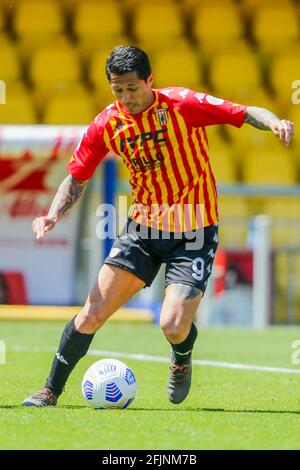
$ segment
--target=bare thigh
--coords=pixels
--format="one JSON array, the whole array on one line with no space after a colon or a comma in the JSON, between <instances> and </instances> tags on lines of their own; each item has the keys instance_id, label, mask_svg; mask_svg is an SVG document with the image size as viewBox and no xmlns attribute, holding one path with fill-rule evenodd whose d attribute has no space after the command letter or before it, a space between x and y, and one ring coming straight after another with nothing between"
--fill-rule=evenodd
<instances>
[{"instance_id":1,"label":"bare thigh","mask_svg":"<svg viewBox=\"0 0 300 470\"><path fill-rule=\"evenodd\" d=\"M145 286L144 282L132 273L112 265L104 264L101 268L97 279L87 298L86 302L83 308L76 318L75 323L76 328L82 333L91 334L98 330L106 321L113 314L125 303L129 301L132 296Z\"/></svg>"}]
</instances>

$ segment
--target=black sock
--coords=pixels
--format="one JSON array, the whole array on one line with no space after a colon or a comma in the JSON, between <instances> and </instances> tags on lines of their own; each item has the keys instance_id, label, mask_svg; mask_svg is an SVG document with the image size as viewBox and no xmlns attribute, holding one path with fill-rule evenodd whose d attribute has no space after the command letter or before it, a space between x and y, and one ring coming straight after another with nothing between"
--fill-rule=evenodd
<instances>
[{"instance_id":1,"label":"black sock","mask_svg":"<svg viewBox=\"0 0 300 470\"><path fill-rule=\"evenodd\" d=\"M58 397L62 392L65 384L70 374L77 363L87 352L94 336L94 334L87 334L81 333L75 328L74 317L66 326L63 332L57 352L52 364L52 367L48 378L44 387L50 388Z\"/></svg>"},{"instance_id":2,"label":"black sock","mask_svg":"<svg viewBox=\"0 0 300 470\"><path fill-rule=\"evenodd\" d=\"M190 331L186 339L181 343L175 345L171 343L172 351L172 362L178 365L188 364L192 353L193 346L198 334L197 329L193 322Z\"/></svg>"}]
</instances>

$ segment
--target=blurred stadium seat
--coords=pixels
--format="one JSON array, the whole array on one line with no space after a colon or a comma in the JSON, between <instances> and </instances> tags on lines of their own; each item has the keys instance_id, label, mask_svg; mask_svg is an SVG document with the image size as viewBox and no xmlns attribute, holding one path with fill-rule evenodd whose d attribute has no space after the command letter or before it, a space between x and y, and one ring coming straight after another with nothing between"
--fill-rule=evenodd
<instances>
[{"instance_id":1,"label":"blurred stadium seat","mask_svg":"<svg viewBox=\"0 0 300 470\"><path fill-rule=\"evenodd\" d=\"M171 86L181 86L197 90L201 88L204 80L200 61L198 56L194 50L190 48L181 48L174 50L162 50L152 56L152 64L154 72L157 71L155 75L155 86L160 88Z\"/></svg>"},{"instance_id":2,"label":"blurred stadium seat","mask_svg":"<svg viewBox=\"0 0 300 470\"><path fill-rule=\"evenodd\" d=\"M44 40L46 38L61 34L64 29L64 23L59 2L52 0L45 0L41 1L37 0L19 0L15 5L15 10L13 16L13 27L14 31L20 40L29 38L37 43Z\"/></svg>"},{"instance_id":3,"label":"blurred stadium seat","mask_svg":"<svg viewBox=\"0 0 300 470\"><path fill-rule=\"evenodd\" d=\"M8 81L13 81L21 79L21 67L20 60L18 56L18 52L16 46L12 43L7 42L3 43L3 41L0 45L0 59L1 69L0 76L1 80Z\"/></svg>"},{"instance_id":4,"label":"blurred stadium seat","mask_svg":"<svg viewBox=\"0 0 300 470\"><path fill-rule=\"evenodd\" d=\"M73 92L75 100L77 91L81 92L85 88L80 80L81 78L81 70L76 50L71 46L63 44L61 47L51 46L45 46L38 49L33 53L29 68L29 79L34 88L33 93L34 99L39 115L43 114L43 109L51 95L57 92ZM60 64L64 64L63 68Z\"/></svg>"},{"instance_id":5,"label":"blurred stadium seat","mask_svg":"<svg viewBox=\"0 0 300 470\"><path fill-rule=\"evenodd\" d=\"M280 147L271 148L268 146L256 149L251 146L251 148L244 156L242 162L242 176L243 182L251 184L262 184L266 185L270 184L281 185L287 185L296 184L297 180L297 175L295 162L292 154L285 149L284 144Z\"/></svg>"},{"instance_id":6,"label":"blurred stadium seat","mask_svg":"<svg viewBox=\"0 0 300 470\"><path fill-rule=\"evenodd\" d=\"M1 34L4 30L5 32L5 26L4 15L2 6L0 3L0 32Z\"/></svg>"},{"instance_id":7,"label":"blurred stadium seat","mask_svg":"<svg viewBox=\"0 0 300 470\"><path fill-rule=\"evenodd\" d=\"M106 59L113 48L119 45L128 45L133 44L129 37L123 34L124 35L120 35L112 37L107 36L104 41L104 39L100 37L94 39L90 41L83 41L78 43L77 47L78 53L82 62L84 68L87 69L91 61L91 57L97 52L106 53Z\"/></svg>"},{"instance_id":8,"label":"blurred stadium seat","mask_svg":"<svg viewBox=\"0 0 300 470\"><path fill-rule=\"evenodd\" d=\"M244 124L240 129L236 128L233 126L226 126L226 133L230 136L231 140L231 145L235 151L237 161L242 161L246 156L250 148L255 152L263 153L265 149L274 149L279 152L284 151L284 144L279 141L275 137L272 132L265 131L261 131L248 124Z\"/></svg>"},{"instance_id":9,"label":"blurred stadium seat","mask_svg":"<svg viewBox=\"0 0 300 470\"><path fill-rule=\"evenodd\" d=\"M276 94L276 100L285 112L290 106L293 91L292 84L296 79L300 79L299 70L300 72L300 46L293 48L276 55L273 60L269 74L269 80Z\"/></svg>"},{"instance_id":10,"label":"blurred stadium seat","mask_svg":"<svg viewBox=\"0 0 300 470\"><path fill-rule=\"evenodd\" d=\"M219 214L220 220L219 233L220 247L224 246L231 248L244 247L247 242L247 238L248 224L250 212L247 199L243 197L237 197L221 195L219 198Z\"/></svg>"},{"instance_id":11,"label":"blurred stadium seat","mask_svg":"<svg viewBox=\"0 0 300 470\"><path fill-rule=\"evenodd\" d=\"M37 43L36 40L32 40L31 38L27 38L17 43L20 57L23 64L27 72L30 68L30 64L33 56L39 49L50 47L48 48L59 50L63 48L73 48L74 46L67 35L62 34L51 37L44 38L44 40Z\"/></svg>"},{"instance_id":12,"label":"blurred stadium seat","mask_svg":"<svg viewBox=\"0 0 300 470\"><path fill-rule=\"evenodd\" d=\"M73 30L78 40L80 50L85 51L98 45L102 44L104 48L107 42L115 41L115 45L119 44L119 38L124 36L124 22L120 5L117 1L112 1L108 2L103 0L96 1L92 0L78 2L75 8L73 22Z\"/></svg>"},{"instance_id":13,"label":"blurred stadium seat","mask_svg":"<svg viewBox=\"0 0 300 470\"><path fill-rule=\"evenodd\" d=\"M231 50L231 51L215 54L211 60L210 69L210 81L216 93L218 93L222 96L229 95L240 97L246 96L253 92L253 89L259 89L262 85L262 78L255 55L249 50L235 51L237 50Z\"/></svg>"},{"instance_id":14,"label":"blurred stadium seat","mask_svg":"<svg viewBox=\"0 0 300 470\"><path fill-rule=\"evenodd\" d=\"M290 7L294 4L292 0L241 0L240 5L241 3L241 8L245 15L253 15L259 8L270 7Z\"/></svg>"},{"instance_id":15,"label":"blurred stadium seat","mask_svg":"<svg viewBox=\"0 0 300 470\"><path fill-rule=\"evenodd\" d=\"M76 51L73 47L69 46L58 48L51 46L46 46L38 49L34 52L30 66L29 75L32 82L35 87L53 87L78 82L80 79L81 72Z\"/></svg>"},{"instance_id":16,"label":"blurred stadium seat","mask_svg":"<svg viewBox=\"0 0 300 470\"><path fill-rule=\"evenodd\" d=\"M104 107L111 103L114 99L113 95L106 76L106 61L110 50L103 49L105 50L96 50L92 55L91 60L89 65L88 74L89 81L94 89L94 98L98 107Z\"/></svg>"},{"instance_id":17,"label":"blurred stadium seat","mask_svg":"<svg viewBox=\"0 0 300 470\"><path fill-rule=\"evenodd\" d=\"M157 44L158 40L158 36L156 36L152 40L150 35L149 37L141 38L138 42L134 43L140 48L146 51L150 58L151 62L153 62L154 56L159 55L160 52L166 54L169 50L172 54L174 51L174 47L173 43L170 39L165 36L160 46ZM179 53L183 53L185 51L192 51L199 56L201 56L201 63L202 61L202 56L196 48L191 47L190 43L185 36L179 36L176 40L176 49Z\"/></svg>"},{"instance_id":18,"label":"blurred stadium seat","mask_svg":"<svg viewBox=\"0 0 300 470\"><path fill-rule=\"evenodd\" d=\"M142 4L148 4L161 3L161 0L121 0L123 6L124 4L125 8L125 9L130 11L131 13L132 11L132 10ZM165 0L164 4L165 3L168 3L170 6L170 8L171 10L174 4L177 0Z\"/></svg>"},{"instance_id":19,"label":"blurred stadium seat","mask_svg":"<svg viewBox=\"0 0 300 470\"><path fill-rule=\"evenodd\" d=\"M270 110L275 113L279 113L279 109L277 103L271 95L262 87L252 88L251 90L247 90L247 93L242 93L239 97L242 101L237 101L248 106L254 106L266 108ZM237 93L235 93L234 97L238 97Z\"/></svg>"},{"instance_id":20,"label":"blurred stadium seat","mask_svg":"<svg viewBox=\"0 0 300 470\"><path fill-rule=\"evenodd\" d=\"M216 179L218 183L222 184L227 183L237 183L237 175L236 166L232 156L232 153L224 141L223 146L214 146L210 153L210 157L212 169Z\"/></svg>"},{"instance_id":21,"label":"blurred stadium seat","mask_svg":"<svg viewBox=\"0 0 300 470\"><path fill-rule=\"evenodd\" d=\"M75 82L77 83L64 84L60 86L48 87L43 88L43 87L38 88L33 91L33 98L34 104L38 114L39 118L43 117L46 109L48 106L50 101L60 96L68 99L71 95L73 100L75 103L77 99L81 100L83 95L86 96L87 90L83 82Z\"/></svg>"},{"instance_id":22,"label":"blurred stadium seat","mask_svg":"<svg viewBox=\"0 0 300 470\"><path fill-rule=\"evenodd\" d=\"M63 92L58 94L54 95L49 99L44 111L43 120L43 124L79 124L86 125L96 116L96 111L92 100L87 93L78 94L75 96L71 93L67 94Z\"/></svg>"},{"instance_id":23,"label":"blurred stadium seat","mask_svg":"<svg viewBox=\"0 0 300 470\"><path fill-rule=\"evenodd\" d=\"M300 205L300 197L281 197L275 196L264 199L262 211L272 217L272 227L271 231L272 237L272 244L277 246L288 245L298 245L300 238L300 213L299 209Z\"/></svg>"},{"instance_id":24,"label":"blurred stadium seat","mask_svg":"<svg viewBox=\"0 0 300 470\"><path fill-rule=\"evenodd\" d=\"M199 5L204 6L219 6L220 4L220 0L182 0L182 4L183 8L186 12L193 13L195 7L198 7ZM234 7L236 7L236 3L235 0L222 0L222 5L228 6L229 8Z\"/></svg>"},{"instance_id":25,"label":"blurred stadium seat","mask_svg":"<svg viewBox=\"0 0 300 470\"><path fill-rule=\"evenodd\" d=\"M8 96L10 97L14 95L21 95L25 93L26 94L30 93L24 81L20 80L14 80L10 81L6 81L6 91Z\"/></svg>"},{"instance_id":26,"label":"blurred stadium seat","mask_svg":"<svg viewBox=\"0 0 300 470\"><path fill-rule=\"evenodd\" d=\"M196 3L192 13L192 32L197 42L199 42L202 48L207 51L214 51L232 44L236 41L240 40L243 36L244 31L241 17L240 17L238 8L234 4L228 3L224 4L204 4L204 5Z\"/></svg>"},{"instance_id":27,"label":"blurred stadium seat","mask_svg":"<svg viewBox=\"0 0 300 470\"><path fill-rule=\"evenodd\" d=\"M296 10L291 6L277 4L279 5L271 5L268 7L260 7L255 10L252 25L252 34L261 51L277 53L280 50L287 51L289 47L293 46L299 39L299 31L298 18L296 14Z\"/></svg>"},{"instance_id":28,"label":"blurred stadium seat","mask_svg":"<svg viewBox=\"0 0 300 470\"><path fill-rule=\"evenodd\" d=\"M108 55L110 51L106 49L101 49L97 50L92 54L89 66L88 76L91 84L96 88L104 85L109 86L108 81L106 75L106 63Z\"/></svg>"},{"instance_id":29,"label":"blurred stadium seat","mask_svg":"<svg viewBox=\"0 0 300 470\"><path fill-rule=\"evenodd\" d=\"M221 135L218 126L209 126L207 129L207 133L209 145L209 152L212 169L216 179L217 183L233 183L237 182L237 167L234 160L233 155L232 148L224 139Z\"/></svg>"},{"instance_id":30,"label":"blurred stadium seat","mask_svg":"<svg viewBox=\"0 0 300 470\"><path fill-rule=\"evenodd\" d=\"M63 0L62 5L63 11L67 14L71 14L72 16L78 4L79 3L83 1L84 0Z\"/></svg>"},{"instance_id":31,"label":"blurred stadium seat","mask_svg":"<svg viewBox=\"0 0 300 470\"><path fill-rule=\"evenodd\" d=\"M115 99L113 95L110 87L107 82L106 86L103 83L103 85L95 89L93 93L93 98L97 107L98 111L99 112L114 101Z\"/></svg>"},{"instance_id":32,"label":"blurred stadium seat","mask_svg":"<svg viewBox=\"0 0 300 470\"><path fill-rule=\"evenodd\" d=\"M145 48L153 49L155 47L160 48L167 44L172 44L184 35L184 23L178 6L169 0L165 2L142 3L138 4L132 13L133 15L133 22L132 27L134 36L138 42L143 44Z\"/></svg>"},{"instance_id":33,"label":"blurred stadium seat","mask_svg":"<svg viewBox=\"0 0 300 470\"><path fill-rule=\"evenodd\" d=\"M8 83L6 89L6 104L0 106L0 124L36 124L38 121L36 112L31 95L27 92L25 87L20 83Z\"/></svg>"}]
</instances>

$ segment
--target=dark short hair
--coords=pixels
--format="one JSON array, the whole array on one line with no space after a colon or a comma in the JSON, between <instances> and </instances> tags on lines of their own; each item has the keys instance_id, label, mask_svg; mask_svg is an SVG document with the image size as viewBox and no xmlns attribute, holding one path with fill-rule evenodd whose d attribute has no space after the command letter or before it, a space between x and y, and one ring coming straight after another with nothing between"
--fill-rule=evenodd
<instances>
[{"instance_id":1,"label":"dark short hair","mask_svg":"<svg viewBox=\"0 0 300 470\"><path fill-rule=\"evenodd\" d=\"M108 58L106 64L106 74L109 81L110 81L110 74L113 73L119 75L132 72L137 72L139 79L145 80L146 82L151 73L151 67L149 59L147 54L143 51L137 47L133 46L122 46L122 45L114 48Z\"/></svg>"}]
</instances>

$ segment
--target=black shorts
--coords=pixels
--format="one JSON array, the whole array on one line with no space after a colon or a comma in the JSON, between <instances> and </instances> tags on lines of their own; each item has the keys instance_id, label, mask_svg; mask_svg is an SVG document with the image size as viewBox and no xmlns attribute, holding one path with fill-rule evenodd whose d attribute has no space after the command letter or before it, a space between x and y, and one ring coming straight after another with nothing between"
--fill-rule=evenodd
<instances>
[{"instance_id":1,"label":"black shorts","mask_svg":"<svg viewBox=\"0 0 300 470\"><path fill-rule=\"evenodd\" d=\"M121 234L115 241L109 255L104 262L119 267L134 274L145 282L146 286L150 286L158 272L162 263L166 263L165 286L174 283L180 283L190 285L200 289L204 294L211 271L218 243L218 224L212 225L192 232L182 233L175 233L163 232L145 227L129 219Z\"/></svg>"}]
</instances>

